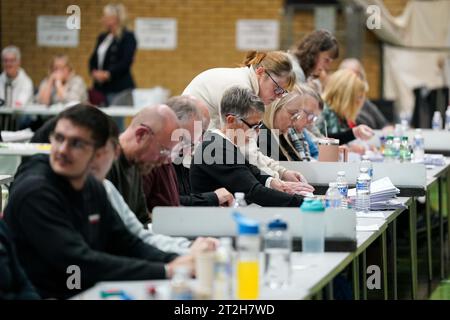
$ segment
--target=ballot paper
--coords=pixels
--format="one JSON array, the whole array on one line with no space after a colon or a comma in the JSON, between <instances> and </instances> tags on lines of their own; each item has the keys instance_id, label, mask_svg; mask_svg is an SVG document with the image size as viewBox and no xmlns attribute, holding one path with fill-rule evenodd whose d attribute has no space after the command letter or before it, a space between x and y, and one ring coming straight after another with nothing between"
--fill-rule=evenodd
<instances>
[{"instance_id":1,"label":"ballot paper","mask_svg":"<svg viewBox=\"0 0 450 320\"><path fill-rule=\"evenodd\" d=\"M33 132L30 128L25 129L17 131L1 131L1 136L3 141L6 142L24 142L29 141L32 137L34 133Z\"/></svg>"}]
</instances>

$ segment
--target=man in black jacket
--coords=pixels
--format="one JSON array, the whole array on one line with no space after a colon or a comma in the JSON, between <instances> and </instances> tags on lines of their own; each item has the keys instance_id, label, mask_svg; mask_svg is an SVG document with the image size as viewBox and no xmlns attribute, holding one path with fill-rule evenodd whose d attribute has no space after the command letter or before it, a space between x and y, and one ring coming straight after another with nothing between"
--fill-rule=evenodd
<instances>
[{"instance_id":1,"label":"man in black jacket","mask_svg":"<svg viewBox=\"0 0 450 320\"><path fill-rule=\"evenodd\" d=\"M221 129L215 129L207 133L201 146L197 149L191 162L190 177L193 192L208 192L223 187L233 193L238 192L245 192L245 199L250 203L255 203L262 206L299 206L302 202L302 196L292 195L270 188L272 178L248 162L243 153L239 151L239 146L247 145L252 134L255 139L262 122L262 116L264 112L264 104L258 97L245 88L233 87L224 92L220 107L220 112L224 125Z\"/></svg>"},{"instance_id":2,"label":"man in black jacket","mask_svg":"<svg viewBox=\"0 0 450 320\"><path fill-rule=\"evenodd\" d=\"M85 105L78 105L61 113L58 118L55 129L50 136L52 146L50 156L40 155L33 157L19 168L10 192L10 198L5 213L5 219L14 235L20 261L31 280L38 290L42 297L66 298L86 289L100 281L123 280L156 279L170 277L176 264L187 264L192 267L192 256L185 256L177 258L176 254L166 253L144 243L128 231L110 204L102 184L89 174L91 164L108 139L110 126L108 117L98 109Z\"/></svg>"}]
</instances>

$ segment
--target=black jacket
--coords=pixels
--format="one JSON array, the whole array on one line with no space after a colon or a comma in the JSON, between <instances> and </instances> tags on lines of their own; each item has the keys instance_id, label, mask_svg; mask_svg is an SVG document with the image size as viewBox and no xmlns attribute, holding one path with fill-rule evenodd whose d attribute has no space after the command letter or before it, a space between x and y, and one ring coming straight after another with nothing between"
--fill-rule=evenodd
<instances>
[{"instance_id":1,"label":"black jacket","mask_svg":"<svg viewBox=\"0 0 450 320\"><path fill-rule=\"evenodd\" d=\"M111 79L104 83L94 83L94 87L105 94L110 93L117 93L127 89L135 88L135 85L131 73L131 67L136 49L137 43L133 32L124 29L120 38L115 38L107 50L102 69L109 71L111 75ZM99 69L98 63L97 52L99 46L109 33L102 33L99 36L94 50L89 61L89 69L90 73L95 69Z\"/></svg>"},{"instance_id":2,"label":"black jacket","mask_svg":"<svg viewBox=\"0 0 450 320\"><path fill-rule=\"evenodd\" d=\"M269 176L263 173L256 167L248 163L243 154L232 143L216 133L208 133L205 138L200 149L194 155L191 165L190 172L191 185L193 193L213 191L224 186L230 193L240 192L245 193L245 198L248 203L255 203L262 206L275 206L286 207L299 206L302 202L303 197L296 195L292 195L265 187L264 185Z\"/></svg>"},{"instance_id":3,"label":"black jacket","mask_svg":"<svg viewBox=\"0 0 450 320\"><path fill-rule=\"evenodd\" d=\"M218 206L219 204L218 198L214 191L201 193L191 193L191 187L189 175L189 169L182 164L173 164L177 177L178 185L178 189L180 197L180 204L183 206Z\"/></svg>"},{"instance_id":4,"label":"black jacket","mask_svg":"<svg viewBox=\"0 0 450 320\"><path fill-rule=\"evenodd\" d=\"M369 100L365 100L365 101L357 117L356 121L357 125L364 124L368 126L373 129L382 129L389 124L386 118L381 112L376 105Z\"/></svg>"},{"instance_id":5,"label":"black jacket","mask_svg":"<svg viewBox=\"0 0 450 320\"><path fill-rule=\"evenodd\" d=\"M50 165L48 155L36 155L20 167L11 188L9 201L5 213L5 219L13 234L19 258L26 272L42 297L66 298L80 292L80 290L68 288L67 283L71 274L68 268L73 265L80 268L81 290L85 290L100 281L159 279L165 278L164 264L175 258L176 254L166 253L146 244L129 232L110 204L102 184L93 177L89 176L82 190L76 192L65 178L54 173Z\"/></svg>"},{"instance_id":6,"label":"black jacket","mask_svg":"<svg viewBox=\"0 0 450 320\"><path fill-rule=\"evenodd\" d=\"M4 221L0 219L0 300L30 300L39 299L38 295L22 268L19 262L13 242L12 237Z\"/></svg>"}]
</instances>

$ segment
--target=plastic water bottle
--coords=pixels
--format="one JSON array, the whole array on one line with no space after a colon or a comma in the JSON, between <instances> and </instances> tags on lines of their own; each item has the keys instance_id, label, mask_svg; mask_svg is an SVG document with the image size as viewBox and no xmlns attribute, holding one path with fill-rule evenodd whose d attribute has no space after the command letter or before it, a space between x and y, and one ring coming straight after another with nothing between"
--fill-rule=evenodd
<instances>
[{"instance_id":1,"label":"plastic water bottle","mask_svg":"<svg viewBox=\"0 0 450 320\"><path fill-rule=\"evenodd\" d=\"M341 208L346 209L348 208L348 199L347 201L348 195L348 185L345 174L345 171L340 171L337 173L337 177L336 184L337 182L337 187L342 197L341 200Z\"/></svg>"},{"instance_id":2,"label":"plastic water bottle","mask_svg":"<svg viewBox=\"0 0 450 320\"><path fill-rule=\"evenodd\" d=\"M341 208L342 202L342 196L338 188L337 182L329 182L329 187L326 193L325 198L325 203L326 208Z\"/></svg>"},{"instance_id":3,"label":"plastic water bottle","mask_svg":"<svg viewBox=\"0 0 450 320\"><path fill-rule=\"evenodd\" d=\"M370 189L371 179L367 172L367 168L360 168L360 174L357 179L356 186L356 192L355 211L357 212L368 213L370 210Z\"/></svg>"},{"instance_id":4,"label":"plastic water bottle","mask_svg":"<svg viewBox=\"0 0 450 320\"><path fill-rule=\"evenodd\" d=\"M401 141L401 137L396 136L393 141L392 148L392 152L393 160L396 162L398 162L400 158L400 151Z\"/></svg>"},{"instance_id":5,"label":"plastic water bottle","mask_svg":"<svg viewBox=\"0 0 450 320\"><path fill-rule=\"evenodd\" d=\"M220 243L216 253L216 259L214 269L214 277L213 294L213 298L217 300L228 300L232 298L232 239L228 237L224 237L219 239Z\"/></svg>"},{"instance_id":6,"label":"plastic water bottle","mask_svg":"<svg viewBox=\"0 0 450 320\"><path fill-rule=\"evenodd\" d=\"M442 128L442 116L440 112L441 111L435 111L432 120L432 129L435 130L441 130Z\"/></svg>"},{"instance_id":7,"label":"plastic water bottle","mask_svg":"<svg viewBox=\"0 0 450 320\"><path fill-rule=\"evenodd\" d=\"M385 143L383 155L384 155L384 161L387 162L393 162L394 160L393 142L394 138L393 135L388 135L386 139L386 143Z\"/></svg>"},{"instance_id":8,"label":"plastic water bottle","mask_svg":"<svg viewBox=\"0 0 450 320\"><path fill-rule=\"evenodd\" d=\"M267 231L264 237L264 255L265 259L264 276L264 281L265 285L272 289L276 289L288 286L290 281L291 265L292 239L288 229L287 223L279 219L277 219L270 222L267 227Z\"/></svg>"},{"instance_id":9,"label":"plastic water bottle","mask_svg":"<svg viewBox=\"0 0 450 320\"><path fill-rule=\"evenodd\" d=\"M236 192L234 195L235 200L234 198L233 206L234 208L245 207L247 206L247 204L245 200L245 193L240 192Z\"/></svg>"},{"instance_id":10,"label":"plastic water bottle","mask_svg":"<svg viewBox=\"0 0 450 320\"><path fill-rule=\"evenodd\" d=\"M413 152L414 156L414 161L417 162L423 162L425 154L424 139L422 135L422 130L420 129L416 129L415 131Z\"/></svg>"},{"instance_id":11,"label":"plastic water bottle","mask_svg":"<svg viewBox=\"0 0 450 320\"><path fill-rule=\"evenodd\" d=\"M411 161L411 155L409 143L408 138L407 136L403 136L401 141L400 152L400 160L403 162L407 162Z\"/></svg>"},{"instance_id":12,"label":"plastic water bottle","mask_svg":"<svg viewBox=\"0 0 450 320\"><path fill-rule=\"evenodd\" d=\"M367 172L371 179L373 179L373 167L372 163L369 159L367 155L363 155L362 158L362 160L359 168L361 172L362 167L363 168L367 168Z\"/></svg>"},{"instance_id":13,"label":"plastic water bottle","mask_svg":"<svg viewBox=\"0 0 450 320\"><path fill-rule=\"evenodd\" d=\"M450 104L447 108L445 115L445 129L448 131L450 131Z\"/></svg>"},{"instance_id":14,"label":"plastic water bottle","mask_svg":"<svg viewBox=\"0 0 450 320\"><path fill-rule=\"evenodd\" d=\"M175 267L173 276L170 285L171 288L170 291L171 300L193 300L193 291L189 284L190 276L191 271L189 267L180 265Z\"/></svg>"},{"instance_id":15,"label":"plastic water bottle","mask_svg":"<svg viewBox=\"0 0 450 320\"><path fill-rule=\"evenodd\" d=\"M300 208L302 216L302 251L306 253L320 253L324 252L325 244L325 209L323 205L322 201L308 198L303 201L303 202Z\"/></svg>"},{"instance_id":16,"label":"plastic water bottle","mask_svg":"<svg viewBox=\"0 0 450 320\"><path fill-rule=\"evenodd\" d=\"M238 213L234 213L234 218L238 224L237 249L237 299L257 299L259 295L259 276L260 246L259 223L256 221L247 218Z\"/></svg>"}]
</instances>

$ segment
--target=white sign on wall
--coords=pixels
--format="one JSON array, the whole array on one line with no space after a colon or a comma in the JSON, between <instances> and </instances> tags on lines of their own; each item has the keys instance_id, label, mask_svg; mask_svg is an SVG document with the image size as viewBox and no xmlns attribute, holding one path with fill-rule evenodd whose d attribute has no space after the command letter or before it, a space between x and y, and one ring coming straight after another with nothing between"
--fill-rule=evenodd
<instances>
[{"instance_id":1,"label":"white sign on wall","mask_svg":"<svg viewBox=\"0 0 450 320\"><path fill-rule=\"evenodd\" d=\"M246 19L245 19L237 20L236 27L236 46L238 50L275 50L279 49L279 21L275 20Z\"/></svg>"},{"instance_id":2,"label":"white sign on wall","mask_svg":"<svg viewBox=\"0 0 450 320\"><path fill-rule=\"evenodd\" d=\"M66 23L68 16L38 16L37 21L37 46L54 47L77 47L79 42L79 30L75 29L68 29Z\"/></svg>"},{"instance_id":3,"label":"white sign on wall","mask_svg":"<svg viewBox=\"0 0 450 320\"><path fill-rule=\"evenodd\" d=\"M135 32L137 39L139 49L174 50L177 46L177 20L172 18L135 18Z\"/></svg>"}]
</instances>

